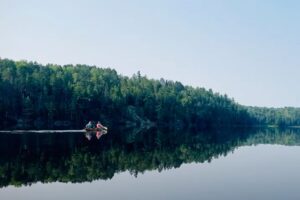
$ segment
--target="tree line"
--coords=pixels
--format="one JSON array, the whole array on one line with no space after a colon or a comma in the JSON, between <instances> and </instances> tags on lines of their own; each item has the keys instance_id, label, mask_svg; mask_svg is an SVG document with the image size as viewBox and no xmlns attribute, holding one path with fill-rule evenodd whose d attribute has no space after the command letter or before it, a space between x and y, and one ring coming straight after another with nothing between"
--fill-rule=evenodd
<instances>
[{"instance_id":1,"label":"tree line","mask_svg":"<svg viewBox=\"0 0 300 200\"><path fill-rule=\"evenodd\" d=\"M244 126L252 124L254 120L245 107L238 104L228 97L203 88L186 86L181 83L162 79L155 80L142 76L139 72L130 77L120 75L113 69L82 65L67 65L61 66L52 64L42 65L35 62L17 61L0 59L0 128L7 128L82 128L88 120L100 120L107 125L124 124L135 126L143 126L150 125L176 127L180 128L187 127L236 126Z\"/></svg>"},{"instance_id":2,"label":"tree line","mask_svg":"<svg viewBox=\"0 0 300 200\"><path fill-rule=\"evenodd\" d=\"M296 126L300 126L300 108L289 107L277 108L257 107L253 107L249 106L248 108L247 106L248 113L255 119L255 123L256 125L265 126L269 125L281 127Z\"/></svg>"},{"instance_id":3,"label":"tree line","mask_svg":"<svg viewBox=\"0 0 300 200\"><path fill-rule=\"evenodd\" d=\"M131 126L165 126L179 128L194 127L203 128L221 126L251 126L255 125L296 126L300 126L300 108L280 108L248 107L240 105L226 95L219 94L205 88L186 86L179 82L161 79L157 80L147 78L138 72L131 77L123 76L112 69L83 65L66 65L62 66L52 64L42 65L35 62L17 61L6 59L0 59L0 128L34 128L38 129L45 128L82 128L90 120L100 120L107 125L124 124Z\"/></svg>"}]
</instances>

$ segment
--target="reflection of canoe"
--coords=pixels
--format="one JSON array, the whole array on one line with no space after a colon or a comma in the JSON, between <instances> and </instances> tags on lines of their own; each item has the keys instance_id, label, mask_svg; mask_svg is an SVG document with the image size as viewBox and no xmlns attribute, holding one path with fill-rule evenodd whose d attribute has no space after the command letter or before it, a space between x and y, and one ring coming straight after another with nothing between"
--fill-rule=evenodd
<instances>
[{"instance_id":1,"label":"reflection of canoe","mask_svg":"<svg viewBox=\"0 0 300 200\"><path fill-rule=\"evenodd\" d=\"M88 132L92 132L103 131L107 131L107 130L106 126L105 128L85 128L84 130Z\"/></svg>"}]
</instances>

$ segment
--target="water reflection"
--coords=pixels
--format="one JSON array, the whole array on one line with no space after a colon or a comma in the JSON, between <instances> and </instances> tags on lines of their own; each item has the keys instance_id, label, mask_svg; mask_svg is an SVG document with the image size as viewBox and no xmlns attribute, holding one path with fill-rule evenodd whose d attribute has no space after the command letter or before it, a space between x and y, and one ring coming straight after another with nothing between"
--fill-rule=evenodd
<instances>
[{"instance_id":1,"label":"water reflection","mask_svg":"<svg viewBox=\"0 0 300 200\"><path fill-rule=\"evenodd\" d=\"M3 187L10 185L18 186L23 185L29 185L40 181L44 183L57 181L62 182L82 182L91 181L99 179L111 179L117 172L128 171L135 176L148 170L161 170L180 167L183 163L200 162L209 162L214 158L221 156L225 156L239 146L262 144L300 145L300 135L297 129L292 129L283 131L275 129L255 130L224 130L197 132L199 131L191 130L186 132L178 131L158 130L154 129L150 130L113 130L108 134L103 132L79 133L54 133L0 134L0 186Z\"/></svg>"},{"instance_id":2,"label":"water reflection","mask_svg":"<svg viewBox=\"0 0 300 200\"><path fill-rule=\"evenodd\" d=\"M103 130L99 131L89 131L85 132L85 137L89 140L90 140L94 137L99 140L103 135L107 134L107 131L106 130Z\"/></svg>"}]
</instances>

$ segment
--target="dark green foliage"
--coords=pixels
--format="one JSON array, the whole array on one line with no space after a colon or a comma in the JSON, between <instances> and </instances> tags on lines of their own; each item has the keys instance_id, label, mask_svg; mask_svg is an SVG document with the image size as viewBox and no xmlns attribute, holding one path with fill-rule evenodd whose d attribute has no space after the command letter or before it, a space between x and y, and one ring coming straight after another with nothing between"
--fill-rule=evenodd
<instances>
[{"instance_id":1,"label":"dark green foliage","mask_svg":"<svg viewBox=\"0 0 300 200\"><path fill-rule=\"evenodd\" d=\"M239 105L225 95L216 94L203 88L194 88L185 86L178 82L163 80L152 80L142 76L139 72L130 78L119 75L115 70L83 65L69 65L61 66L49 64L45 66L32 62L20 61L16 62L2 58L0 62L0 128L82 128L88 120L99 120L108 125L119 123L136 126L154 125L183 128L187 126L191 127L232 126L241 126L250 125L253 121L244 107Z\"/></svg>"},{"instance_id":2,"label":"dark green foliage","mask_svg":"<svg viewBox=\"0 0 300 200\"><path fill-rule=\"evenodd\" d=\"M255 124L264 126L267 125L272 125L281 127L294 126L300 126L300 108L285 107L283 108L275 108L255 107L247 107L249 114L255 118L256 120Z\"/></svg>"},{"instance_id":3,"label":"dark green foliage","mask_svg":"<svg viewBox=\"0 0 300 200\"><path fill-rule=\"evenodd\" d=\"M191 127L205 128L215 126L228 126L273 125L282 127L287 126L300 126L300 108L271 108L249 107L242 106L227 97L203 88L195 88L183 85L179 82L164 80L153 80L141 75L140 73L134 74L131 78L119 75L115 70L83 65L69 65L61 66L50 64L44 66L33 62L19 61L15 62L7 59L0 59L0 128L26 128L82 128L88 120L100 120L109 126L118 123L134 126L147 126L152 125L174 127L178 128Z\"/></svg>"}]
</instances>

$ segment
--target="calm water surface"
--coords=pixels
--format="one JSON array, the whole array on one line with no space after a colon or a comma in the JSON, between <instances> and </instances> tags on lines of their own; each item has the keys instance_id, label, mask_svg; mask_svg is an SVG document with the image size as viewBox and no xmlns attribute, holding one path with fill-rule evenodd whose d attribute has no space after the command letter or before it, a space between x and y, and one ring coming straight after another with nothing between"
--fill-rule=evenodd
<instances>
[{"instance_id":1,"label":"calm water surface","mask_svg":"<svg viewBox=\"0 0 300 200\"><path fill-rule=\"evenodd\" d=\"M132 131L113 131L107 134L95 133L91 134L77 133L48 133L0 134L0 174L0 199L127 199L286 199L300 199L300 134L298 130L287 130L283 131L272 129L270 130L241 131L234 130L206 132L191 131L187 132L173 132L153 130L147 131L136 130Z\"/></svg>"}]
</instances>

